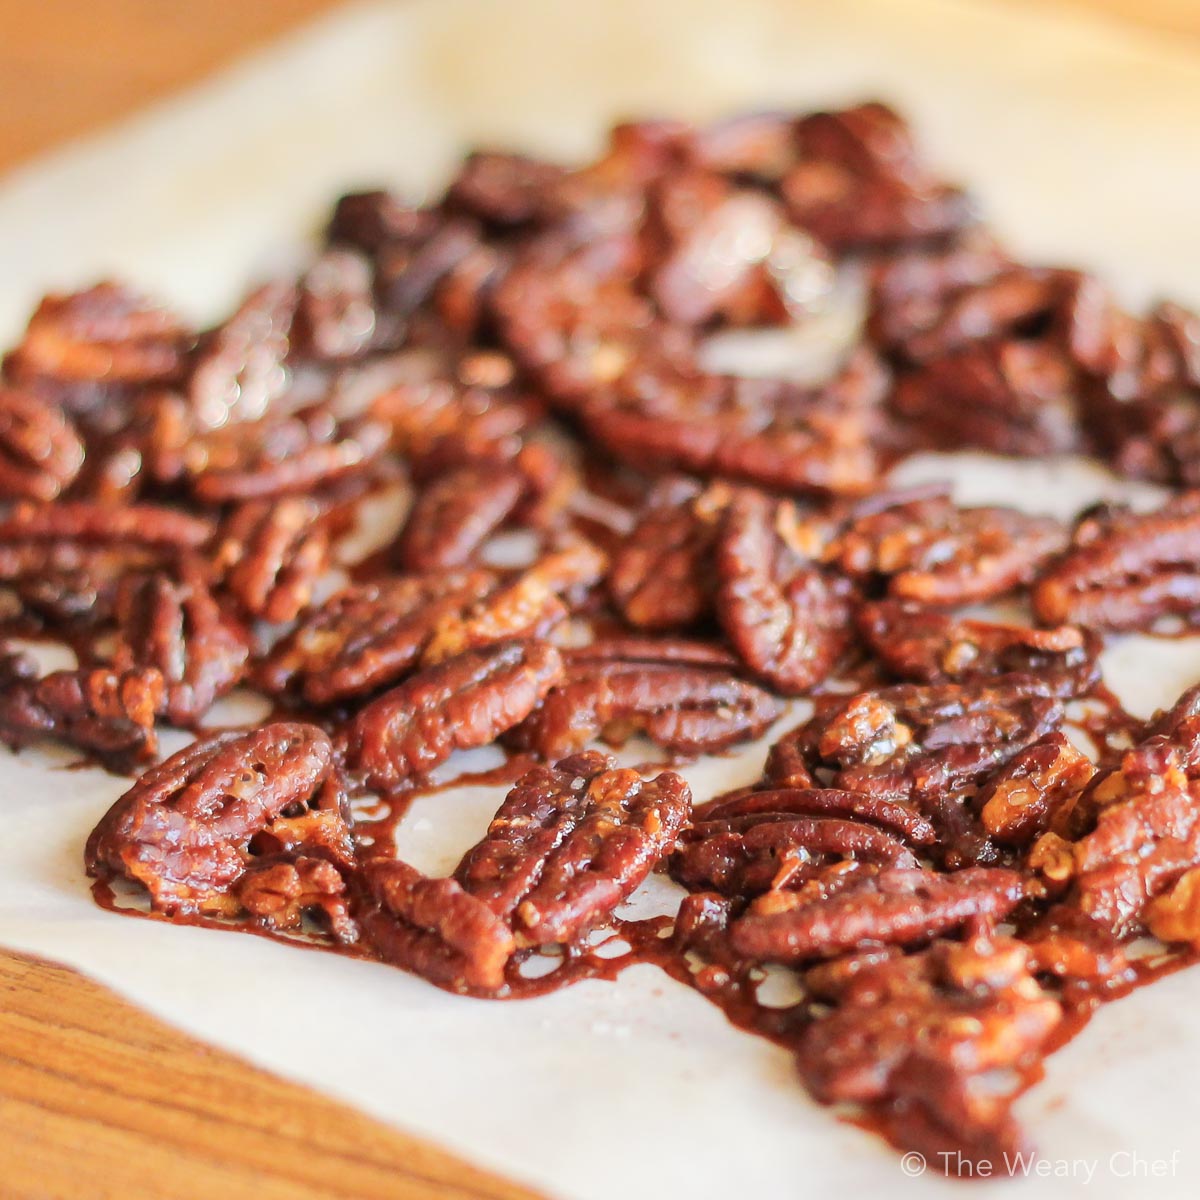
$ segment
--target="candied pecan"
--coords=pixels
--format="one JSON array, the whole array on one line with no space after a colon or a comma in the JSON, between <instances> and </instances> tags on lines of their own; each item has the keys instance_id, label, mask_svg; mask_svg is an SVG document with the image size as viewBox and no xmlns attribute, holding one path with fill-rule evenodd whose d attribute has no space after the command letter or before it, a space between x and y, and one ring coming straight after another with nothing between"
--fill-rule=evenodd
<instances>
[{"instance_id":1,"label":"candied pecan","mask_svg":"<svg viewBox=\"0 0 1200 1200\"><path fill-rule=\"evenodd\" d=\"M154 668L116 672L102 667L55 671L39 679L36 664L29 656L5 651L0 658L0 738L13 748L50 737L93 754L110 769L123 774L138 763L153 759L158 751L154 719L163 698L163 678Z\"/></svg>"},{"instance_id":2,"label":"candied pecan","mask_svg":"<svg viewBox=\"0 0 1200 1200\"><path fill-rule=\"evenodd\" d=\"M297 628L275 645L256 674L260 685L272 693L296 692L309 704L325 705L356 696L366 695L400 679L416 666L443 613L460 613L494 590L498 579L488 570L386 579L378 583L352 585L334 595L302 618Z\"/></svg>"},{"instance_id":3,"label":"candied pecan","mask_svg":"<svg viewBox=\"0 0 1200 1200\"><path fill-rule=\"evenodd\" d=\"M295 285L281 281L264 285L252 293L226 322L202 338L192 357L185 389L191 412L200 430L217 430L232 422L260 420L290 384L290 373L285 366L298 296Z\"/></svg>"},{"instance_id":4,"label":"candied pecan","mask_svg":"<svg viewBox=\"0 0 1200 1200\"><path fill-rule=\"evenodd\" d=\"M881 423L880 403L887 388L887 371L868 349L858 349L838 376L817 387L781 380L705 374L691 366L638 363L611 387L592 396L583 412L586 428L605 448L621 460L659 472L665 466L705 474L718 474L781 490L862 491L875 480L879 463L875 438Z\"/></svg>"},{"instance_id":5,"label":"candied pecan","mask_svg":"<svg viewBox=\"0 0 1200 1200\"><path fill-rule=\"evenodd\" d=\"M977 935L963 943L940 941L920 953L865 962L835 977L822 967L808 973L810 985L836 980L817 996L833 1007L810 1026L797 1045L797 1061L802 1078L818 1100L828 1104L870 1104L884 1120L884 1129L898 1145L935 1154L952 1146L964 1161L984 1161L998 1174L1020 1145L1020 1136L1009 1110L1062 1018L1062 1007L1036 983L1028 949L1012 939Z\"/></svg>"},{"instance_id":6,"label":"candied pecan","mask_svg":"<svg viewBox=\"0 0 1200 1200\"><path fill-rule=\"evenodd\" d=\"M665 638L632 634L606 635L585 644L563 649L564 662L607 661L620 660L667 664L672 663L736 670L739 664L737 657L721 644L715 642L678 638Z\"/></svg>"},{"instance_id":7,"label":"candied pecan","mask_svg":"<svg viewBox=\"0 0 1200 1200\"><path fill-rule=\"evenodd\" d=\"M334 249L326 252L306 273L302 281L295 317L295 344L300 353L324 362L351 359L370 349L377 327L372 288L372 273L369 261L351 250Z\"/></svg>"},{"instance_id":8,"label":"candied pecan","mask_svg":"<svg viewBox=\"0 0 1200 1200\"><path fill-rule=\"evenodd\" d=\"M656 326L652 302L634 292L631 281L641 265L636 241L626 235L589 241L582 246L564 245L560 239L539 239L526 249L495 289L491 303L503 344L558 402L575 405L598 387L619 378L653 343L656 353L671 356L692 348L685 332Z\"/></svg>"},{"instance_id":9,"label":"candied pecan","mask_svg":"<svg viewBox=\"0 0 1200 1200\"><path fill-rule=\"evenodd\" d=\"M281 829L290 849L305 847L307 852L347 866L352 856L351 834L345 818L345 796L328 737L312 725L275 723L249 733L230 731L208 735L145 773L107 812L89 838L85 856L90 875L103 878L122 875L147 887L153 909L170 914L207 913L233 915L240 905L233 888L253 861L252 840Z\"/></svg>"},{"instance_id":10,"label":"candied pecan","mask_svg":"<svg viewBox=\"0 0 1200 1200\"><path fill-rule=\"evenodd\" d=\"M88 618L96 621L106 614L119 580L127 572L168 566L188 551L203 545L213 533L209 521L164 507L140 504L115 507L82 501L60 502L45 505L19 504L0 522L0 581L13 586L25 604L56 619Z\"/></svg>"},{"instance_id":11,"label":"candied pecan","mask_svg":"<svg viewBox=\"0 0 1200 1200\"><path fill-rule=\"evenodd\" d=\"M654 183L647 196L647 219L644 234L651 246L651 266L644 284L662 314L671 322L697 326L719 320L735 324L758 325L784 320L791 308L800 309L830 287L833 272L825 254L810 237L790 225L780 205L761 191L736 187L717 174L697 167L669 173Z\"/></svg>"},{"instance_id":12,"label":"candied pecan","mask_svg":"<svg viewBox=\"0 0 1200 1200\"><path fill-rule=\"evenodd\" d=\"M779 741L768 756L765 780L772 786L810 787L814 784L915 803L940 831L934 857L949 866L995 859L996 853L966 802L967 794L1024 748L1061 726L1065 710L1050 684L1030 675L1010 675L973 684L924 686L902 685L824 702L811 720Z\"/></svg>"},{"instance_id":13,"label":"candied pecan","mask_svg":"<svg viewBox=\"0 0 1200 1200\"><path fill-rule=\"evenodd\" d=\"M909 128L896 113L881 103L868 103L839 112L811 114L797 122L798 162L787 171L781 182L782 193L792 218L826 244L840 252L925 242L959 231L973 220L972 206L963 192L932 177L920 162Z\"/></svg>"},{"instance_id":14,"label":"candied pecan","mask_svg":"<svg viewBox=\"0 0 1200 1200\"><path fill-rule=\"evenodd\" d=\"M389 434L385 424L368 418L339 423L326 406L318 406L282 419L270 417L258 422L235 423L196 440L184 450L183 468L198 501L215 504L266 498L320 488L361 469L386 450Z\"/></svg>"},{"instance_id":15,"label":"candied pecan","mask_svg":"<svg viewBox=\"0 0 1200 1200\"><path fill-rule=\"evenodd\" d=\"M856 614L859 631L871 651L890 673L904 680L926 683L969 681L1011 673L1029 673L1054 682L1063 696L1083 694L1099 678L1099 639L1088 631L1066 625L1045 629L956 618L943 612L906 601L887 599L863 605Z\"/></svg>"},{"instance_id":16,"label":"candied pecan","mask_svg":"<svg viewBox=\"0 0 1200 1200\"><path fill-rule=\"evenodd\" d=\"M79 472L84 460L84 448L70 422L60 410L31 392L0 385L0 497L52 502L71 483Z\"/></svg>"},{"instance_id":17,"label":"candied pecan","mask_svg":"<svg viewBox=\"0 0 1200 1200\"><path fill-rule=\"evenodd\" d=\"M743 492L735 497L724 515L717 543L717 612L727 636L749 668L778 691L790 696L803 693L828 675L851 641L850 612L845 589L827 575L802 552L803 541L796 532L797 514L791 502L774 502L759 493Z\"/></svg>"},{"instance_id":18,"label":"candied pecan","mask_svg":"<svg viewBox=\"0 0 1200 1200\"><path fill-rule=\"evenodd\" d=\"M913 248L880 258L868 267L871 302L868 331L873 341L893 353L905 351L911 339L931 327L943 313L947 299L965 288L990 281L1010 263L992 235L972 229L946 246Z\"/></svg>"},{"instance_id":19,"label":"candied pecan","mask_svg":"<svg viewBox=\"0 0 1200 1200\"><path fill-rule=\"evenodd\" d=\"M729 895L748 896L772 889L800 887L818 868L843 859L880 865L916 868L919 864L911 848L930 845L937 839L933 824L909 805L879 797L834 789L788 788L749 791L718 800L695 811L693 823L671 861L671 875L689 887L710 888Z\"/></svg>"},{"instance_id":20,"label":"candied pecan","mask_svg":"<svg viewBox=\"0 0 1200 1200\"><path fill-rule=\"evenodd\" d=\"M502 229L528 225L546 219L548 202L553 189L567 174L561 166L518 154L489 151L474 151L465 158L446 192L445 203L448 208Z\"/></svg>"},{"instance_id":21,"label":"candied pecan","mask_svg":"<svg viewBox=\"0 0 1200 1200\"><path fill-rule=\"evenodd\" d=\"M411 229L402 238L383 242L375 256L375 289L378 306L382 314L403 321L410 321L434 301L439 289L478 254L485 253L481 229L476 222L424 209L418 213Z\"/></svg>"},{"instance_id":22,"label":"candied pecan","mask_svg":"<svg viewBox=\"0 0 1200 1200\"><path fill-rule=\"evenodd\" d=\"M993 599L1032 580L1043 562L1060 549L1067 536L1059 523L1051 518L1030 516L1013 509L994 507L959 507L947 498L932 498L895 506L865 516L851 524L830 546L826 556L851 576L869 581L883 577L891 596L933 604L954 605Z\"/></svg>"},{"instance_id":23,"label":"candied pecan","mask_svg":"<svg viewBox=\"0 0 1200 1200\"><path fill-rule=\"evenodd\" d=\"M1084 441L1077 411L1079 391L1075 369L1061 349L1041 341L1008 340L983 343L934 359L902 375L890 398L893 411L906 421L908 429L921 445L947 449L975 447L1007 455L1044 456L1080 451Z\"/></svg>"},{"instance_id":24,"label":"candied pecan","mask_svg":"<svg viewBox=\"0 0 1200 1200\"><path fill-rule=\"evenodd\" d=\"M182 366L189 336L173 314L144 297L115 283L102 283L79 293L46 296L32 316L21 344L3 360L6 377L61 402L70 412L93 415L93 410L102 410L122 388L174 380ZM119 419L119 411L95 411L100 425Z\"/></svg>"},{"instance_id":25,"label":"candied pecan","mask_svg":"<svg viewBox=\"0 0 1200 1200\"><path fill-rule=\"evenodd\" d=\"M729 932L731 947L750 960L792 963L815 957L832 957L868 944L916 945L980 919L1000 921L1026 896L1027 883L1018 872L1003 869L973 867L949 874L939 874L919 867L893 866L878 868L854 864L831 867L804 881L797 889L774 889L754 899L745 913L731 924Z\"/></svg>"},{"instance_id":26,"label":"candied pecan","mask_svg":"<svg viewBox=\"0 0 1200 1200\"><path fill-rule=\"evenodd\" d=\"M374 788L392 788L415 775L425 774L455 751L488 744L527 717L562 675L562 660L553 646L537 641L507 641L468 652L426 668L366 706L347 727L347 762Z\"/></svg>"},{"instance_id":27,"label":"candied pecan","mask_svg":"<svg viewBox=\"0 0 1200 1200\"><path fill-rule=\"evenodd\" d=\"M1166 893L1167 899L1153 909L1157 921L1171 923L1172 891L1189 871L1200 865L1200 796L1166 735L1154 734L1124 755L1118 770L1098 775L1052 830L1041 836L1030 853L1029 864L1053 885L1071 885L1063 905L1080 911L1114 935L1121 938L1146 930L1152 901ZM1062 834L1085 820L1091 828L1073 841ZM1177 904L1183 910L1189 885L1184 885Z\"/></svg>"},{"instance_id":28,"label":"candied pecan","mask_svg":"<svg viewBox=\"0 0 1200 1200\"><path fill-rule=\"evenodd\" d=\"M343 194L336 202L327 233L330 244L351 246L373 256L386 242L401 240L410 235L423 218L419 211L404 203L397 195L384 191Z\"/></svg>"},{"instance_id":29,"label":"candied pecan","mask_svg":"<svg viewBox=\"0 0 1200 1200\"><path fill-rule=\"evenodd\" d=\"M613 555L607 583L613 602L628 623L640 629L661 630L684 627L695 623L707 614L711 600L709 557L714 543L716 520L728 492L718 484L706 489L686 477L670 477L657 483L648 495L633 528Z\"/></svg>"},{"instance_id":30,"label":"candied pecan","mask_svg":"<svg viewBox=\"0 0 1200 1200\"><path fill-rule=\"evenodd\" d=\"M691 809L690 788L680 776L666 771L650 781L634 770L618 768L612 756L592 751L568 757L551 766L536 767L520 778L501 805L483 840L468 853L455 874L464 889L512 925L518 947L574 942L603 919L640 884L673 844Z\"/></svg>"},{"instance_id":31,"label":"candied pecan","mask_svg":"<svg viewBox=\"0 0 1200 1200\"><path fill-rule=\"evenodd\" d=\"M162 573L126 576L118 586L115 602L117 630L112 662L121 671L150 667L160 670L166 687L161 712L171 724L186 727L194 725L218 699L238 684L245 672L249 649L246 631L223 611L209 589L201 565L193 560L183 563L177 579Z\"/></svg>"},{"instance_id":32,"label":"candied pecan","mask_svg":"<svg viewBox=\"0 0 1200 1200\"><path fill-rule=\"evenodd\" d=\"M515 577L466 608L445 611L438 619L421 656L423 665L432 665L474 648L508 638L543 636L567 615L567 602L585 591L602 578L607 562L600 549L582 539L573 539L557 549L547 552Z\"/></svg>"},{"instance_id":33,"label":"candied pecan","mask_svg":"<svg viewBox=\"0 0 1200 1200\"><path fill-rule=\"evenodd\" d=\"M505 920L479 899L466 892L455 879L429 879L404 862L380 859L367 861L362 870L369 897L359 916L363 931L384 959L451 991L494 993L503 988L506 966L516 947L514 935Z\"/></svg>"},{"instance_id":34,"label":"candied pecan","mask_svg":"<svg viewBox=\"0 0 1200 1200\"><path fill-rule=\"evenodd\" d=\"M292 621L311 600L314 585L330 564L330 532L319 505L303 497L285 497L271 501L253 501L234 508L222 526L213 551L213 563L226 591L246 614L273 622Z\"/></svg>"},{"instance_id":35,"label":"candied pecan","mask_svg":"<svg viewBox=\"0 0 1200 1200\"><path fill-rule=\"evenodd\" d=\"M1083 515L1076 528L1070 550L1042 571L1033 589L1032 600L1036 616L1045 623L1069 621L1104 630L1147 629L1164 616L1178 616L1191 625L1200 617L1200 493L1187 493L1173 498L1154 512L1142 514L1109 505Z\"/></svg>"},{"instance_id":36,"label":"candied pecan","mask_svg":"<svg viewBox=\"0 0 1200 1200\"><path fill-rule=\"evenodd\" d=\"M1074 746L1064 734L1056 732L1048 735L1016 754L998 774L990 778L974 799L973 804L988 835L1003 844L1025 845L1054 822L1059 821L1093 777L1096 769L1089 758Z\"/></svg>"},{"instance_id":37,"label":"candied pecan","mask_svg":"<svg viewBox=\"0 0 1200 1200\"><path fill-rule=\"evenodd\" d=\"M402 568L411 571L429 571L459 567L470 561L487 539L515 512L525 493L526 483L523 473L515 467L503 464L468 464L444 473L425 486L417 496L400 539L398 561Z\"/></svg>"},{"instance_id":38,"label":"candied pecan","mask_svg":"<svg viewBox=\"0 0 1200 1200\"><path fill-rule=\"evenodd\" d=\"M550 759L581 749L586 742L597 737L617 745L639 732L662 747L687 753L712 752L761 735L782 712L782 706L768 693L724 669L669 661L575 657L567 666L563 678L524 724L514 731L512 742Z\"/></svg>"}]
</instances>

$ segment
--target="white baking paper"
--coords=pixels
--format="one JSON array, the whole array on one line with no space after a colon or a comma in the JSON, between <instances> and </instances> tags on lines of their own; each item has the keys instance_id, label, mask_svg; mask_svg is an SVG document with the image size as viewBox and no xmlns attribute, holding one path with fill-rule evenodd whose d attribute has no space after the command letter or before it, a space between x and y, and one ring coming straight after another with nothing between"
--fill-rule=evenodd
<instances>
[{"instance_id":1,"label":"white baking paper","mask_svg":"<svg viewBox=\"0 0 1200 1200\"><path fill-rule=\"evenodd\" d=\"M592 0L441 1L351 8L148 116L13 175L0 188L0 336L11 342L40 292L115 274L162 294L199 320L219 314L255 274L294 260L331 199L347 187L385 182L419 192L436 184L465 145L485 140L572 156L590 152L613 117L647 112L705 117L748 107L816 106L880 95L909 111L936 161L979 191L994 222L1023 256L1099 269L1135 304L1161 293L1200 302L1199 191L1200 58L1189 44L1025 7L944 0ZM647 966L528 1003L498 1004L453 998L394 969L247 938L112 916L92 906L80 863L84 837L124 784L97 771L62 771L63 753L0 755L0 943L73 964L188 1032L318 1088L552 1194L570 1198L966 1194L932 1173L907 1175L894 1152L806 1100L785 1053L732 1029L709 1003ZM1200 971L1183 972L1103 1011L1018 1106L1040 1149L1025 1178L988 1193L1012 1197L1194 1195L1200 1187L1200 1142L1193 1136L1195 1080L1200 1077ZM953 474L963 497L1064 513L1119 486L1086 463L1003 465L973 458L906 464L904 477ZM1105 655L1110 679L1138 712L1148 713L1200 678L1200 641L1129 638ZM422 800L400 833L404 851L429 870L447 866L483 829L500 796L476 788ZM764 746L687 771L700 797L756 776Z\"/></svg>"}]
</instances>

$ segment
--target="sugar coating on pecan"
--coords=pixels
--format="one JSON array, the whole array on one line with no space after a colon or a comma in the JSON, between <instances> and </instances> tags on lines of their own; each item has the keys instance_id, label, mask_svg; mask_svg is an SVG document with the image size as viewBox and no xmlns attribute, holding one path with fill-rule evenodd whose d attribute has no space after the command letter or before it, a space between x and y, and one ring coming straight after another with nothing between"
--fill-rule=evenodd
<instances>
[{"instance_id":1,"label":"sugar coating on pecan","mask_svg":"<svg viewBox=\"0 0 1200 1200\"><path fill-rule=\"evenodd\" d=\"M347 762L371 787L388 789L431 770L455 751L489 744L526 718L562 676L562 661L557 651L547 643L532 640L500 642L467 652L425 668L359 711L346 730Z\"/></svg>"},{"instance_id":2,"label":"sugar coating on pecan","mask_svg":"<svg viewBox=\"0 0 1200 1200\"><path fill-rule=\"evenodd\" d=\"M716 603L722 627L748 667L780 693L791 695L803 693L828 675L851 641L850 612L846 589L805 555L795 528L798 517L792 504L773 503L759 493L745 492L734 497L725 514L718 537L716 563L719 582Z\"/></svg>"},{"instance_id":3,"label":"sugar coating on pecan","mask_svg":"<svg viewBox=\"0 0 1200 1200\"><path fill-rule=\"evenodd\" d=\"M619 768L611 756L593 751L564 758L552 766L536 767L518 781L497 812L483 840L468 853L455 874L463 888L511 924L518 947L571 943L602 920L644 880L672 845L690 813L691 793L683 779L670 771L648 780L636 770Z\"/></svg>"},{"instance_id":4,"label":"sugar coating on pecan","mask_svg":"<svg viewBox=\"0 0 1200 1200\"><path fill-rule=\"evenodd\" d=\"M322 731L310 725L275 723L249 733L225 732L206 736L145 773L107 812L90 836L85 855L89 874L102 878L124 877L146 887L154 910L171 914L208 913L233 916L240 908L234 888L253 862L252 844L257 836L272 837L288 851L302 847L335 863L349 863L354 850L345 814L345 794L334 763L332 743Z\"/></svg>"},{"instance_id":5,"label":"sugar coating on pecan","mask_svg":"<svg viewBox=\"0 0 1200 1200\"><path fill-rule=\"evenodd\" d=\"M1193 624L1200 609L1200 571L1196 570L1200 543L1200 493L1186 493L1172 499L1156 511L1140 514L1126 509L1103 507L1083 516L1076 527L1070 549L1039 574L1032 595L1035 614L1046 623L1069 621L1096 629L1118 631L1150 628L1162 617L1176 617Z\"/></svg>"}]
</instances>

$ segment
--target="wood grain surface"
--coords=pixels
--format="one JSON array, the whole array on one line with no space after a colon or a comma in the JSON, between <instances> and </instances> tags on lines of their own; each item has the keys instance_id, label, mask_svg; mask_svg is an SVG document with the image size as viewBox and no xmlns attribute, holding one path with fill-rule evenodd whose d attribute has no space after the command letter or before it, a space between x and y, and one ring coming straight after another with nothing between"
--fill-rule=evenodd
<instances>
[{"instance_id":1,"label":"wood grain surface","mask_svg":"<svg viewBox=\"0 0 1200 1200\"><path fill-rule=\"evenodd\" d=\"M0 951L0 1200L295 1200L520 1198L530 1194L342 1106L178 1034L70 970ZM195 80L313 15L338 7L329 0L0 0L0 170L72 137L84 134ZM1100 11L1111 18L1200 38L1200 0L1061 0L1059 7ZM1045 9L1048 0L1006 0Z\"/></svg>"}]
</instances>

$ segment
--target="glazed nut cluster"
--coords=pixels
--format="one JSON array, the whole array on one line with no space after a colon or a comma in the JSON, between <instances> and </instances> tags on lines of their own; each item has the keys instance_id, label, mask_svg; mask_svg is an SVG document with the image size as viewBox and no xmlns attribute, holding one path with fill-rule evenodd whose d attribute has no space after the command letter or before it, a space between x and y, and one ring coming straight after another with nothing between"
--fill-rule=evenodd
<instances>
[{"instance_id":1,"label":"glazed nut cluster","mask_svg":"<svg viewBox=\"0 0 1200 1200\"><path fill-rule=\"evenodd\" d=\"M853 1107L897 1146L997 1164L1023 1141L1010 1109L1050 1049L1092 1009L1200 948L1200 690L1147 723L1125 714L1100 677L1099 652L1123 632L1174 633L1200 620L1200 361L1200 319L1174 303L1134 316L1086 273L1018 263L980 221L968 195L931 171L897 113L871 102L835 113L745 115L701 128L668 119L616 126L599 159L574 168L498 151L471 154L438 200L417 207L386 191L343 196L307 271L260 286L219 326L199 332L163 306L113 282L43 300L0 374L0 583L5 593L0 735L14 747L55 738L134 782L91 834L85 858L101 903L140 901L164 919L255 930L382 960L449 990L482 998L524 997L649 961L794 1055L800 1078L819 1101ZM1081 453L1169 490L1156 511L1103 505L1068 523L1003 507L958 505L947 487L895 488L887 472L912 452L967 449L1028 458ZM411 799L455 782L455 752L484 747L500 765L473 779L510 788L483 837L446 877L428 877L396 856L394 833ZM861 296L862 319L826 371L717 369L718 347L800 336L847 296ZM726 796L696 796L672 766L760 739L769 747L760 779ZM676 895L666 915L634 919L622 905L655 872ZM235 688L265 697L272 715L257 726L222 727ZM69 645L77 665L43 674L20 638ZM199 732L192 745L160 762L162 727ZM783 974L795 993L782 1007L760 991ZM359 544L386 509L397 515L370 551Z\"/></svg>"}]
</instances>

